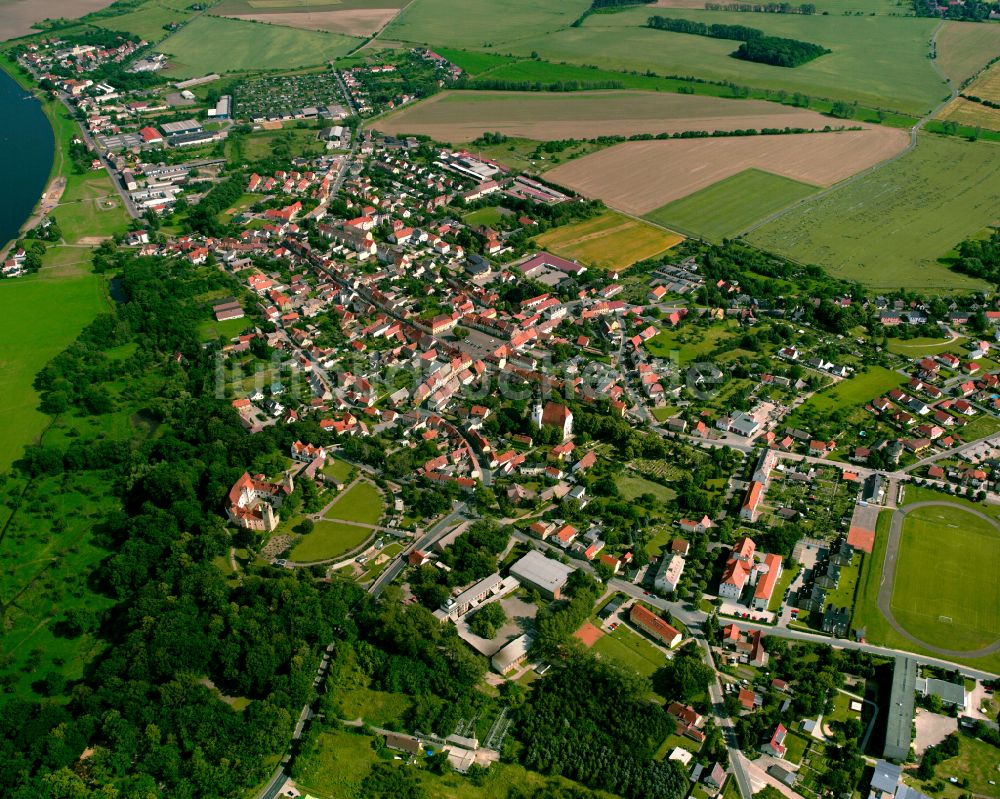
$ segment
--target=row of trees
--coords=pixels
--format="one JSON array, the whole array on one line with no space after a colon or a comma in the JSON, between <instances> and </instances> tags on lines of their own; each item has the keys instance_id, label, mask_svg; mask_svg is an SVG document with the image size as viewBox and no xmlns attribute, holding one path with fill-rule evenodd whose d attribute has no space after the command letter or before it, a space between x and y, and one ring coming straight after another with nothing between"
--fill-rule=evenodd
<instances>
[{"instance_id":1,"label":"row of trees","mask_svg":"<svg viewBox=\"0 0 1000 799\"><path fill-rule=\"evenodd\" d=\"M649 17L647 21L647 26L655 29L722 39L741 41L748 41L752 39L765 37L763 31L742 25L712 24L681 18L672 18L657 15Z\"/></svg>"}]
</instances>

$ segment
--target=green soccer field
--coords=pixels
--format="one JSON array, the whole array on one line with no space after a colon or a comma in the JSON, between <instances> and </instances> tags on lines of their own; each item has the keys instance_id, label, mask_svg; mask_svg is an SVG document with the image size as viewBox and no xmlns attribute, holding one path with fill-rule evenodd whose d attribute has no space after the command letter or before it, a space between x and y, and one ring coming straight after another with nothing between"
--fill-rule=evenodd
<instances>
[{"instance_id":1,"label":"green soccer field","mask_svg":"<svg viewBox=\"0 0 1000 799\"><path fill-rule=\"evenodd\" d=\"M725 238L734 236L751 224L817 191L816 187L757 169L749 169L666 205L646 215L645 219L685 232L689 232L714 242L720 242Z\"/></svg>"},{"instance_id":2,"label":"green soccer field","mask_svg":"<svg viewBox=\"0 0 1000 799\"><path fill-rule=\"evenodd\" d=\"M1000 577L995 566L1000 560L1000 529L960 508L928 507L910 511L903 524L900 549L891 602L893 614L905 629L925 643L956 650L973 649L986 645L1000 638Z\"/></svg>"},{"instance_id":3,"label":"green soccer field","mask_svg":"<svg viewBox=\"0 0 1000 799\"><path fill-rule=\"evenodd\" d=\"M752 244L805 263L818 264L836 277L858 281L871 288L950 291L983 288L986 284L950 270L937 261L958 243L1000 220L1000 145L988 142L973 142L920 133L918 146L888 165L794 209L747 235Z\"/></svg>"}]
</instances>

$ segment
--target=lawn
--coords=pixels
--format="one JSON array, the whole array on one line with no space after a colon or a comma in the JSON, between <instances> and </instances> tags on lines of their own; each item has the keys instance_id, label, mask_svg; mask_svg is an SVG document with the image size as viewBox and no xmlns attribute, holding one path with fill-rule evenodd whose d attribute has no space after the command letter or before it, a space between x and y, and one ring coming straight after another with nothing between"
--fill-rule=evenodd
<instances>
[{"instance_id":1,"label":"lawn","mask_svg":"<svg viewBox=\"0 0 1000 799\"><path fill-rule=\"evenodd\" d=\"M991 415L980 414L961 429L961 435L964 440L970 441L990 436L1000 430L1000 420Z\"/></svg>"},{"instance_id":2,"label":"lawn","mask_svg":"<svg viewBox=\"0 0 1000 799\"><path fill-rule=\"evenodd\" d=\"M322 520L315 523L313 531L302 537L293 548L289 558L299 563L309 563L332 559L357 548L368 538L372 536L374 531L366 527Z\"/></svg>"},{"instance_id":3,"label":"lawn","mask_svg":"<svg viewBox=\"0 0 1000 799\"><path fill-rule=\"evenodd\" d=\"M947 352L957 354L963 350L964 337L960 337L954 340L921 337L910 339L901 339L889 338L888 343L888 349L891 353L912 358L937 355Z\"/></svg>"},{"instance_id":4,"label":"lawn","mask_svg":"<svg viewBox=\"0 0 1000 799\"><path fill-rule=\"evenodd\" d=\"M463 218L464 223L471 226L494 226L504 218L496 206L488 206L466 214Z\"/></svg>"},{"instance_id":5,"label":"lawn","mask_svg":"<svg viewBox=\"0 0 1000 799\"><path fill-rule=\"evenodd\" d=\"M214 341L219 338L229 340L241 334L248 328L253 326L253 321L245 317L238 319L232 319L219 322L213 319L202 323L198 328L199 335L202 341Z\"/></svg>"},{"instance_id":6,"label":"lawn","mask_svg":"<svg viewBox=\"0 0 1000 799\"><path fill-rule=\"evenodd\" d=\"M706 328L685 325L678 329L665 329L646 342L646 346L654 356L668 358L675 350L680 364L687 364L705 356L722 345L725 338L734 332L738 324L730 321Z\"/></svg>"},{"instance_id":7,"label":"lawn","mask_svg":"<svg viewBox=\"0 0 1000 799\"><path fill-rule=\"evenodd\" d=\"M740 85L840 99L911 113L930 111L948 92L928 57L928 43L936 21L909 17L731 13L689 9L655 10L668 17L755 27L770 35L814 42L831 49L831 53L792 70L732 59L733 42L645 28L651 10L645 7L613 14L591 15L581 27L565 28L554 33L544 30L504 44L503 52L527 56L533 52L550 61L595 65L602 68L643 73L648 70L660 75L690 75L720 81L733 81Z\"/></svg>"},{"instance_id":8,"label":"lawn","mask_svg":"<svg viewBox=\"0 0 1000 799\"><path fill-rule=\"evenodd\" d=\"M68 346L105 305L103 277L92 274L79 259L75 265L63 264L27 277L0 282L0 316L4 321L4 335L0 340L0 419L0 472L4 471L20 456L22 448L40 435L50 419L37 410L38 396L33 387L34 377L46 363ZM80 260L87 257L87 250L77 250ZM53 254L66 252L54 249Z\"/></svg>"},{"instance_id":9,"label":"lawn","mask_svg":"<svg viewBox=\"0 0 1000 799\"><path fill-rule=\"evenodd\" d=\"M1000 638L1000 580L997 576L996 564L1000 559L1000 532L996 527L956 506L955 508L929 507L910 511L904 522L891 602L894 616L911 634L928 644L959 650L979 648Z\"/></svg>"},{"instance_id":10,"label":"lawn","mask_svg":"<svg viewBox=\"0 0 1000 799\"><path fill-rule=\"evenodd\" d=\"M801 410L809 409L816 412L825 413L841 410L847 407L863 406L893 388L902 385L906 378L895 371L879 366L872 366L865 371L813 395L801 406Z\"/></svg>"},{"instance_id":11,"label":"lawn","mask_svg":"<svg viewBox=\"0 0 1000 799\"><path fill-rule=\"evenodd\" d=\"M817 191L816 187L757 169L748 169L644 215L648 220L716 242L736 235L753 223Z\"/></svg>"},{"instance_id":12,"label":"lawn","mask_svg":"<svg viewBox=\"0 0 1000 799\"><path fill-rule=\"evenodd\" d=\"M949 270L937 260L960 242L998 221L997 209L1000 205L1000 145L988 142L972 142L920 133L918 147L889 164L822 197L805 203L749 234L750 243L803 262L819 264L836 277L858 281L872 288L898 288L904 285L913 290L959 290L981 288L985 284Z\"/></svg>"},{"instance_id":13,"label":"lawn","mask_svg":"<svg viewBox=\"0 0 1000 799\"><path fill-rule=\"evenodd\" d=\"M644 478L630 475L622 475L615 478L615 483L620 493L628 500L633 500L645 494L652 494L659 502L669 502L676 497L676 492L667 487Z\"/></svg>"},{"instance_id":14,"label":"lawn","mask_svg":"<svg viewBox=\"0 0 1000 799\"><path fill-rule=\"evenodd\" d=\"M326 464L323 469L323 473L328 477L343 483L347 482L354 467L349 463L338 458L328 457Z\"/></svg>"},{"instance_id":15,"label":"lawn","mask_svg":"<svg viewBox=\"0 0 1000 799\"><path fill-rule=\"evenodd\" d=\"M592 647L591 651L618 663L645 677L649 677L666 662L666 656L639 634L633 631L627 625L623 625L599 639Z\"/></svg>"},{"instance_id":16,"label":"lawn","mask_svg":"<svg viewBox=\"0 0 1000 799\"><path fill-rule=\"evenodd\" d=\"M797 733L789 732L786 738L785 743L787 747L786 759L793 764L799 764L809 744L809 739Z\"/></svg>"},{"instance_id":17,"label":"lawn","mask_svg":"<svg viewBox=\"0 0 1000 799\"><path fill-rule=\"evenodd\" d=\"M354 522L366 525L375 525L380 519L384 509L384 505L380 493L372 484L365 482L358 482L339 497L325 515L326 519Z\"/></svg>"},{"instance_id":18,"label":"lawn","mask_svg":"<svg viewBox=\"0 0 1000 799\"><path fill-rule=\"evenodd\" d=\"M57 220L67 243L78 243L81 239L106 238L126 231L128 227L128 217L106 171L102 169L81 174L69 174L67 185L58 205L52 214Z\"/></svg>"},{"instance_id":19,"label":"lawn","mask_svg":"<svg viewBox=\"0 0 1000 799\"><path fill-rule=\"evenodd\" d=\"M599 269L620 270L661 253L683 240L681 236L611 211L581 222L557 227L535 238L538 245L560 256L576 260L583 264Z\"/></svg>"},{"instance_id":20,"label":"lawn","mask_svg":"<svg viewBox=\"0 0 1000 799\"><path fill-rule=\"evenodd\" d=\"M158 49L174 57L168 70L171 79L194 77L214 72L222 73L245 70L284 69L319 64L346 54L361 43L360 39L331 33L301 30L288 27L206 16L200 16L160 43Z\"/></svg>"},{"instance_id":21,"label":"lawn","mask_svg":"<svg viewBox=\"0 0 1000 799\"><path fill-rule=\"evenodd\" d=\"M934 783L942 783L948 788L943 792L929 790L929 785L915 782L920 790L927 791L931 796L956 797L970 793L977 796L996 798L1000 796L1000 764L1000 751L986 742L960 735L960 755L942 762L937 766ZM948 780L953 777L960 781L966 777L969 781L968 787L961 788L957 785L950 785Z\"/></svg>"},{"instance_id":22,"label":"lawn","mask_svg":"<svg viewBox=\"0 0 1000 799\"><path fill-rule=\"evenodd\" d=\"M336 689L333 700L342 718L349 720L363 718L366 723L376 726L383 726L403 718L411 706L411 700L404 694L394 693L362 687Z\"/></svg>"},{"instance_id":23,"label":"lawn","mask_svg":"<svg viewBox=\"0 0 1000 799\"><path fill-rule=\"evenodd\" d=\"M788 566L784 568L774 589L767 609L772 612L777 612L783 603L783 598L786 591L795 577L802 568L798 563L793 566Z\"/></svg>"}]
</instances>

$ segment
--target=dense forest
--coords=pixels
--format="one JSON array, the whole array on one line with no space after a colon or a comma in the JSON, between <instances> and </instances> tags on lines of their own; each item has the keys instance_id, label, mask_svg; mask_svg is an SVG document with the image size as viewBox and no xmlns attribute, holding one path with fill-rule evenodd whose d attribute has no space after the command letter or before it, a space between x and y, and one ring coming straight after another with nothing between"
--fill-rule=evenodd
<instances>
[{"instance_id":1,"label":"dense forest","mask_svg":"<svg viewBox=\"0 0 1000 799\"><path fill-rule=\"evenodd\" d=\"M953 267L956 271L989 281L995 284L1000 284L1000 229L996 229L988 239L972 239L962 242L958 247L958 258Z\"/></svg>"},{"instance_id":2,"label":"dense forest","mask_svg":"<svg viewBox=\"0 0 1000 799\"><path fill-rule=\"evenodd\" d=\"M832 51L817 44L786 38L765 36L744 41L732 55L737 58L782 67L797 67Z\"/></svg>"}]
</instances>

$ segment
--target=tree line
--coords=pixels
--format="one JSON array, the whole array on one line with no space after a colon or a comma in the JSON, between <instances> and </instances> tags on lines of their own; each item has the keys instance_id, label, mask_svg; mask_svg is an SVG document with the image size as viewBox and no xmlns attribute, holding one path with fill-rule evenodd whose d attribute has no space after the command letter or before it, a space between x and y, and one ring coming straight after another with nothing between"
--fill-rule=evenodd
<instances>
[{"instance_id":1,"label":"tree line","mask_svg":"<svg viewBox=\"0 0 1000 799\"><path fill-rule=\"evenodd\" d=\"M817 10L816 5L812 3L805 3L797 5L789 3L768 3L764 4L750 3L725 3L705 2L705 9L713 11L766 13L796 14L809 15L815 14Z\"/></svg>"}]
</instances>

